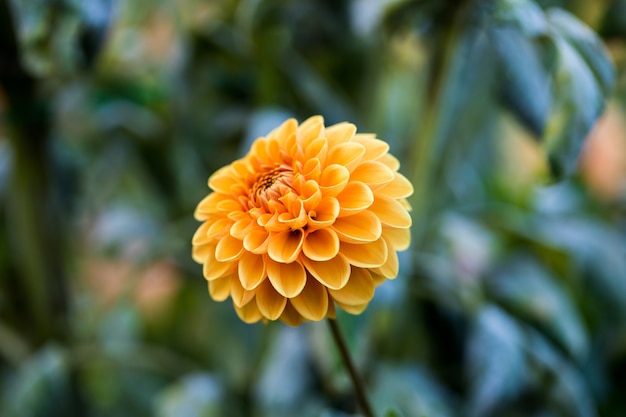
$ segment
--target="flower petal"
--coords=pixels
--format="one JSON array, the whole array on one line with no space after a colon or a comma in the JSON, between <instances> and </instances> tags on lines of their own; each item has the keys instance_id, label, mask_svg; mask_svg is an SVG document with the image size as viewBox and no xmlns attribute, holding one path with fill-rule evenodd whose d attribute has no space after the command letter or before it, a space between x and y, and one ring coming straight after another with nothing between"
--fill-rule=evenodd
<instances>
[{"instance_id":1,"label":"flower petal","mask_svg":"<svg viewBox=\"0 0 626 417\"><path fill-rule=\"evenodd\" d=\"M349 170L347 171L352 171L361 161L365 152L365 147L359 143L351 142L345 142L330 148L328 154L326 162L328 165L333 164L337 164L343 166Z\"/></svg>"},{"instance_id":2,"label":"flower petal","mask_svg":"<svg viewBox=\"0 0 626 417\"><path fill-rule=\"evenodd\" d=\"M335 196L343 190L348 183L350 175L349 170L344 166L337 164L333 164L325 167L322 171L319 181L320 190L321 190L324 196Z\"/></svg>"},{"instance_id":3,"label":"flower petal","mask_svg":"<svg viewBox=\"0 0 626 417\"><path fill-rule=\"evenodd\" d=\"M213 223L208 221L201 224L198 228L194 234L192 238L192 245L196 246L204 244L210 242L211 240L207 233L209 229L212 224Z\"/></svg>"},{"instance_id":4,"label":"flower petal","mask_svg":"<svg viewBox=\"0 0 626 417\"><path fill-rule=\"evenodd\" d=\"M202 221L208 219L209 215L214 214L217 210L217 205L219 201L224 198L223 195L216 193L210 193L199 203L194 213L194 217L198 220Z\"/></svg>"},{"instance_id":5,"label":"flower petal","mask_svg":"<svg viewBox=\"0 0 626 417\"><path fill-rule=\"evenodd\" d=\"M256 223L250 218L248 217L239 220L233 223L230 227L229 232L232 236L242 240L248 235Z\"/></svg>"},{"instance_id":6,"label":"flower petal","mask_svg":"<svg viewBox=\"0 0 626 417\"><path fill-rule=\"evenodd\" d=\"M208 290L211 297L216 301L221 302L227 299L230 294L231 288L231 282L232 278L229 276L217 279L208 282Z\"/></svg>"},{"instance_id":7,"label":"flower petal","mask_svg":"<svg viewBox=\"0 0 626 417\"><path fill-rule=\"evenodd\" d=\"M375 161L365 161L358 165L352 172L350 178L351 181L360 181L370 186L372 190L376 190L393 181L396 173L382 163Z\"/></svg>"},{"instance_id":8,"label":"flower petal","mask_svg":"<svg viewBox=\"0 0 626 417\"><path fill-rule=\"evenodd\" d=\"M213 239L220 238L224 236L228 233L228 229L231 227L232 221L227 218L219 218L212 221L206 222L211 224L210 225L207 231L207 237Z\"/></svg>"},{"instance_id":9,"label":"flower petal","mask_svg":"<svg viewBox=\"0 0 626 417\"><path fill-rule=\"evenodd\" d=\"M399 269L399 262L397 254L395 251L389 251L389 253L386 262L379 269L382 275L390 279L394 279L398 275Z\"/></svg>"},{"instance_id":10,"label":"flower petal","mask_svg":"<svg viewBox=\"0 0 626 417\"><path fill-rule=\"evenodd\" d=\"M374 241L362 244L353 244L345 242L341 243L340 251L347 259L350 264L362 268L374 268L381 267L386 261L388 254L388 249L384 239L380 238Z\"/></svg>"},{"instance_id":11,"label":"flower petal","mask_svg":"<svg viewBox=\"0 0 626 417\"><path fill-rule=\"evenodd\" d=\"M350 243L362 243L375 241L381 236L382 230L381 222L375 214L368 210L366 210L350 216L338 218L332 226L339 236L341 240Z\"/></svg>"},{"instance_id":12,"label":"flower petal","mask_svg":"<svg viewBox=\"0 0 626 417\"><path fill-rule=\"evenodd\" d=\"M355 125L347 122L343 122L327 127L325 130L325 135L328 141L330 147L334 147L342 143L350 141L354 136L357 130Z\"/></svg>"},{"instance_id":13,"label":"flower petal","mask_svg":"<svg viewBox=\"0 0 626 417\"><path fill-rule=\"evenodd\" d=\"M311 230L328 227L332 225L335 221L340 212L340 206L338 200L333 197L325 197L320 202L315 209L309 212L308 226L310 231Z\"/></svg>"},{"instance_id":14,"label":"flower petal","mask_svg":"<svg viewBox=\"0 0 626 417\"><path fill-rule=\"evenodd\" d=\"M365 183L357 181L350 181L341 193L337 197L338 202L339 200L340 210L339 217L355 214L368 208L374 202L374 195L371 189Z\"/></svg>"},{"instance_id":15,"label":"flower petal","mask_svg":"<svg viewBox=\"0 0 626 417\"><path fill-rule=\"evenodd\" d=\"M326 288L317 281L313 279L309 279L301 294L294 298L290 299L290 301L294 308L306 319L314 321L318 321L324 318L327 314L329 302Z\"/></svg>"},{"instance_id":16,"label":"flower petal","mask_svg":"<svg viewBox=\"0 0 626 417\"><path fill-rule=\"evenodd\" d=\"M375 214L379 218L381 223L394 227L401 228L407 228L411 226L412 222L411 216L405 207L399 201L383 195L377 195L373 203L368 209Z\"/></svg>"},{"instance_id":17,"label":"flower petal","mask_svg":"<svg viewBox=\"0 0 626 417\"><path fill-rule=\"evenodd\" d=\"M400 164L399 160L394 156L392 154L386 153L379 158L377 159L380 163L381 162L394 171L398 171Z\"/></svg>"},{"instance_id":18,"label":"flower petal","mask_svg":"<svg viewBox=\"0 0 626 417\"><path fill-rule=\"evenodd\" d=\"M196 245L192 246L192 257L195 262L202 264L206 262L210 257L211 261L214 257L215 248L215 244L205 244L201 245Z\"/></svg>"},{"instance_id":19,"label":"flower petal","mask_svg":"<svg viewBox=\"0 0 626 417\"><path fill-rule=\"evenodd\" d=\"M292 305L290 300L288 300L284 310L281 316L280 315L280 320L287 324L291 326L297 326L301 324L303 320L302 317Z\"/></svg>"},{"instance_id":20,"label":"flower petal","mask_svg":"<svg viewBox=\"0 0 626 417\"><path fill-rule=\"evenodd\" d=\"M360 305L350 305L341 303L336 301L336 303L339 307L345 311L350 314L357 315L362 313L366 308L369 303L365 303Z\"/></svg>"},{"instance_id":21,"label":"flower petal","mask_svg":"<svg viewBox=\"0 0 626 417\"><path fill-rule=\"evenodd\" d=\"M382 236L386 239L387 243L391 245L390 250L401 251L406 250L410 246L411 238L411 232L409 228L395 228L384 226L383 229Z\"/></svg>"},{"instance_id":22,"label":"flower petal","mask_svg":"<svg viewBox=\"0 0 626 417\"><path fill-rule=\"evenodd\" d=\"M226 194L231 194L232 188L240 184L241 184L241 179L236 175L234 171L230 165L229 165L222 168L217 171L209 178L208 183L209 187L215 191L219 193Z\"/></svg>"},{"instance_id":23,"label":"flower petal","mask_svg":"<svg viewBox=\"0 0 626 417\"><path fill-rule=\"evenodd\" d=\"M334 289L339 289L345 286L350 276L350 266L346 258L339 252L336 257L326 261L315 261L305 257L301 258L308 272L326 287Z\"/></svg>"},{"instance_id":24,"label":"flower petal","mask_svg":"<svg viewBox=\"0 0 626 417\"><path fill-rule=\"evenodd\" d=\"M238 272L239 280L243 288L247 290L254 290L267 276L266 263L263 255L259 255L248 252L244 252L238 263Z\"/></svg>"},{"instance_id":25,"label":"flower petal","mask_svg":"<svg viewBox=\"0 0 626 417\"><path fill-rule=\"evenodd\" d=\"M401 198L405 198L411 195L414 190L413 186L409 180L401 174L396 172L393 180L377 191L377 193L383 194L392 198L397 199Z\"/></svg>"},{"instance_id":26,"label":"flower petal","mask_svg":"<svg viewBox=\"0 0 626 417\"><path fill-rule=\"evenodd\" d=\"M304 254L310 259L316 261L323 261L328 260L336 256L340 248L338 235L331 229L320 229L308 234L304 240L303 249Z\"/></svg>"},{"instance_id":27,"label":"flower petal","mask_svg":"<svg viewBox=\"0 0 626 417\"><path fill-rule=\"evenodd\" d=\"M242 307L253 299L256 291L251 291L247 290L241 285L240 280L238 276L234 276L230 279L231 283L230 291L233 302L236 306Z\"/></svg>"},{"instance_id":28,"label":"flower petal","mask_svg":"<svg viewBox=\"0 0 626 417\"><path fill-rule=\"evenodd\" d=\"M205 278L210 281L224 276L230 274L235 268L237 264L236 262L220 262L210 258L203 264L203 274Z\"/></svg>"},{"instance_id":29,"label":"flower petal","mask_svg":"<svg viewBox=\"0 0 626 417\"><path fill-rule=\"evenodd\" d=\"M267 273L271 283L279 294L287 298L292 298L298 295L303 289L306 283L306 273L304 268L299 262L285 263L279 263L267 258L266 261Z\"/></svg>"},{"instance_id":30,"label":"flower petal","mask_svg":"<svg viewBox=\"0 0 626 417\"><path fill-rule=\"evenodd\" d=\"M342 289L338 290L328 289L329 293L335 301L339 302L346 305L356 306L366 304L370 302L374 295L374 283L370 273L367 269L352 267L350 278L347 283Z\"/></svg>"},{"instance_id":31,"label":"flower petal","mask_svg":"<svg viewBox=\"0 0 626 417\"><path fill-rule=\"evenodd\" d=\"M302 123L300 125L297 130L298 136L302 139L304 144L308 144L312 140L317 138L321 136L324 131L324 120L322 116L317 115L310 117Z\"/></svg>"},{"instance_id":32,"label":"flower petal","mask_svg":"<svg viewBox=\"0 0 626 417\"><path fill-rule=\"evenodd\" d=\"M220 239L216 247L215 253L215 257L217 261L221 262L225 262L232 261L238 258L241 254L243 250L243 246L242 241L231 236L228 235Z\"/></svg>"},{"instance_id":33,"label":"flower petal","mask_svg":"<svg viewBox=\"0 0 626 417\"><path fill-rule=\"evenodd\" d=\"M291 231L279 232L272 235L269 242L268 250L268 254L274 261L282 263L291 263L295 261L299 255L304 242L304 233L300 230L295 230Z\"/></svg>"},{"instance_id":34,"label":"flower petal","mask_svg":"<svg viewBox=\"0 0 626 417\"><path fill-rule=\"evenodd\" d=\"M377 159L389 151L389 145L385 142L381 140L376 138L375 135L367 134L356 134L353 139L354 142L364 145L366 152L363 159L366 160L373 160Z\"/></svg>"},{"instance_id":35,"label":"flower petal","mask_svg":"<svg viewBox=\"0 0 626 417\"><path fill-rule=\"evenodd\" d=\"M268 247L269 243L270 234L263 228L253 228L243 239L243 245L246 250L257 254L266 252Z\"/></svg>"},{"instance_id":36,"label":"flower petal","mask_svg":"<svg viewBox=\"0 0 626 417\"><path fill-rule=\"evenodd\" d=\"M239 318L246 323L251 324L259 321L263 317L259 309L255 300L253 300L242 307L238 307L237 305L234 305L235 310Z\"/></svg>"},{"instance_id":37,"label":"flower petal","mask_svg":"<svg viewBox=\"0 0 626 417\"><path fill-rule=\"evenodd\" d=\"M279 318L283 312L287 302L286 298L277 292L269 281L265 281L256 291L256 300L259 310L263 316L270 320L275 320Z\"/></svg>"}]
</instances>

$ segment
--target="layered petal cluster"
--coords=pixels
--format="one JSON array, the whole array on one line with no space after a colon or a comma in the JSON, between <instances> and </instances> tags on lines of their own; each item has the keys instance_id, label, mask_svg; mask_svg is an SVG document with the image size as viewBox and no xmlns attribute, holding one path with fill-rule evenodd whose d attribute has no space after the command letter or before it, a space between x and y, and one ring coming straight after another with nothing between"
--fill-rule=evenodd
<instances>
[{"instance_id":1,"label":"layered petal cluster","mask_svg":"<svg viewBox=\"0 0 626 417\"><path fill-rule=\"evenodd\" d=\"M291 325L297 325L304 320L318 321L328 316L334 317L335 305L352 314L361 313L372 300L376 286L398 274L397 252L409 247L411 219L406 198L413 193L413 185L398 171L399 161L388 152L389 146L374 135L357 133L354 125L345 122L325 128L322 116L314 116L299 125L295 119L288 120L265 137L257 138L246 156L220 169L209 178L208 185L212 191L198 205L195 215L202 223L193 237L193 259L202 265L210 295L219 302L231 297L239 318L249 323L279 319Z\"/></svg>"}]
</instances>

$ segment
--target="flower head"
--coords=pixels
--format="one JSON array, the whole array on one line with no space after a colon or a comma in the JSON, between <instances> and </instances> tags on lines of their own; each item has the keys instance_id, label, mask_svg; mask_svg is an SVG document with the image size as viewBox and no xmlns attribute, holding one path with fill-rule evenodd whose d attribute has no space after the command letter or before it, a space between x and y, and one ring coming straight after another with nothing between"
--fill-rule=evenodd
<instances>
[{"instance_id":1,"label":"flower head","mask_svg":"<svg viewBox=\"0 0 626 417\"><path fill-rule=\"evenodd\" d=\"M212 191L198 205L194 216L203 222L193 237L193 259L202 264L210 295L217 301L226 300L230 295L239 318L248 323L278 319L296 326L303 320L317 321L335 314L335 305L352 314L361 313L373 298L375 287L398 274L397 252L409 246L411 220L407 198L414 191L411 183L398 172L399 161L388 152L389 145L370 134L358 134L354 125L345 122L325 128L322 116L314 116L299 125L295 119L289 119L265 137L258 138L244 157L220 169L209 178L208 184Z\"/></svg>"}]
</instances>

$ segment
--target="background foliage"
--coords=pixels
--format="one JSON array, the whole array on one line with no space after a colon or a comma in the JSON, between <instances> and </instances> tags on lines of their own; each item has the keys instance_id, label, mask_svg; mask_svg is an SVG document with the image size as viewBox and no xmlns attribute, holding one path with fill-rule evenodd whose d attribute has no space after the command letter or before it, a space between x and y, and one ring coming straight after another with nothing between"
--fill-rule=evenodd
<instances>
[{"instance_id":1,"label":"background foliage","mask_svg":"<svg viewBox=\"0 0 626 417\"><path fill-rule=\"evenodd\" d=\"M292 115L300 120L319 113L330 123L348 120L388 141L414 185L414 245L402 256L401 276L379 288L371 306L362 316L339 315L378 412L408 416L622 416L626 407L626 59L626 1L542 0L388 1L180 0L123 2L112 0L1 1L0 13L0 416L343 416L356 413L352 390L323 322L292 328L277 323L251 326L240 323L229 303L216 303L209 299L200 268L190 259L190 239L197 225L191 213L205 193L208 175L245 152L251 141Z\"/></svg>"}]
</instances>

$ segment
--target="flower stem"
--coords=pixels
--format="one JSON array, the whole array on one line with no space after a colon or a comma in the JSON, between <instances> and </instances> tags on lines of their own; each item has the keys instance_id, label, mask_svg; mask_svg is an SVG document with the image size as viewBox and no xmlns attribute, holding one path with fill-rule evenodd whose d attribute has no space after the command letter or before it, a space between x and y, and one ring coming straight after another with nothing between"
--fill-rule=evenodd
<instances>
[{"instance_id":1,"label":"flower stem","mask_svg":"<svg viewBox=\"0 0 626 417\"><path fill-rule=\"evenodd\" d=\"M363 382L357 371L349 351L343 334L336 320L334 319L327 319L334 341L337 346L344 364L347 368L354 387L358 402L362 411L366 417L375 417L368 399Z\"/></svg>"}]
</instances>

